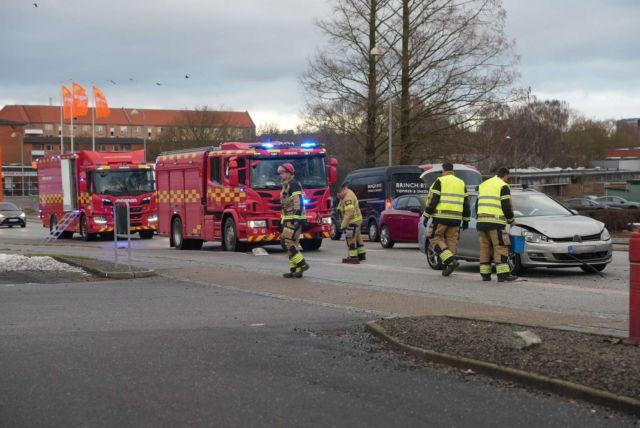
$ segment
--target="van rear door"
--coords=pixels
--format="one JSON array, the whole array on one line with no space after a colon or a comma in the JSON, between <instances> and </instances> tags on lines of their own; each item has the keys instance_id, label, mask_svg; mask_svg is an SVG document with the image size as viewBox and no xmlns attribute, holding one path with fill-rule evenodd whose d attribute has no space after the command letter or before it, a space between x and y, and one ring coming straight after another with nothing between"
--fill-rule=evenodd
<instances>
[{"instance_id":1,"label":"van rear door","mask_svg":"<svg viewBox=\"0 0 640 428\"><path fill-rule=\"evenodd\" d=\"M427 186L420 177L422 170L418 168L416 168L415 172L401 172L392 174L391 191L390 197L394 199L400 196L411 194L423 194L428 193L429 188Z\"/></svg>"}]
</instances>

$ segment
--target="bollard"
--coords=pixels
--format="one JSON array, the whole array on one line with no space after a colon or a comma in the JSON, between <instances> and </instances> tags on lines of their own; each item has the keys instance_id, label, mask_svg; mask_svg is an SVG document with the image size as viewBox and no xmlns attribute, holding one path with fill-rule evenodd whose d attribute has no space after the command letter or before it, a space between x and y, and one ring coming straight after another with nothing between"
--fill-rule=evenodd
<instances>
[{"instance_id":1,"label":"bollard","mask_svg":"<svg viewBox=\"0 0 640 428\"><path fill-rule=\"evenodd\" d=\"M640 344L640 233L636 232L631 234L629 245L630 277L629 313L629 337L626 343L635 344Z\"/></svg>"}]
</instances>

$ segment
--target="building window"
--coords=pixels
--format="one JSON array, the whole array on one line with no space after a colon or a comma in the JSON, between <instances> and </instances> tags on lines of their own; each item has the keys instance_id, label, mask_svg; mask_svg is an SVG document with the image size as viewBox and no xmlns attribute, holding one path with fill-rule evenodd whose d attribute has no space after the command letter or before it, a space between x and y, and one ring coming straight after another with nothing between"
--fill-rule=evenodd
<instances>
[{"instance_id":1,"label":"building window","mask_svg":"<svg viewBox=\"0 0 640 428\"><path fill-rule=\"evenodd\" d=\"M51 124L45 124L45 130L53 130L53 125Z\"/></svg>"},{"instance_id":2,"label":"building window","mask_svg":"<svg viewBox=\"0 0 640 428\"><path fill-rule=\"evenodd\" d=\"M90 131L90 126L88 125L83 125L83 131Z\"/></svg>"},{"instance_id":3,"label":"building window","mask_svg":"<svg viewBox=\"0 0 640 428\"><path fill-rule=\"evenodd\" d=\"M148 138L151 138L152 136L152 127L149 127L147 133L148 131Z\"/></svg>"},{"instance_id":4,"label":"building window","mask_svg":"<svg viewBox=\"0 0 640 428\"><path fill-rule=\"evenodd\" d=\"M62 134L62 125L58 125L58 136L61 136Z\"/></svg>"},{"instance_id":5,"label":"building window","mask_svg":"<svg viewBox=\"0 0 640 428\"><path fill-rule=\"evenodd\" d=\"M142 134L141 133L141 128L140 126L136 126L135 129L135 133L138 135Z\"/></svg>"},{"instance_id":6,"label":"building window","mask_svg":"<svg viewBox=\"0 0 640 428\"><path fill-rule=\"evenodd\" d=\"M32 150L36 150L40 151L44 148L43 147L42 145L38 145L34 144L32 147Z\"/></svg>"},{"instance_id":7,"label":"building window","mask_svg":"<svg viewBox=\"0 0 640 428\"><path fill-rule=\"evenodd\" d=\"M72 131L77 131L77 125L72 125L74 126L69 125L70 132L72 128L74 130Z\"/></svg>"},{"instance_id":8,"label":"building window","mask_svg":"<svg viewBox=\"0 0 640 428\"><path fill-rule=\"evenodd\" d=\"M230 138L232 133L232 130L231 129L227 129L227 138Z\"/></svg>"},{"instance_id":9,"label":"building window","mask_svg":"<svg viewBox=\"0 0 640 428\"><path fill-rule=\"evenodd\" d=\"M97 130L100 135L104 134L103 133L103 126L97 126Z\"/></svg>"},{"instance_id":10,"label":"building window","mask_svg":"<svg viewBox=\"0 0 640 428\"><path fill-rule=\"evenodd\" d=\"M121 126L120 129L120 135L125 135L125 134L127 131L127 127L125 126Z\"/></svg>"},{"instance_id":11,"label":"building window","mask_svg":"<svg viewBox=\"0 0 640 428\"><path fill-rule=\"evenodd\" d=\"M115 145L111 146L111 151L114 152L118 152L119 150L119 146Z\"/></svg>"},{"instance_id":12,"label":"building window","mask_svg":"<svg viewBox=\"0 0 640 428\"><path fill-rule=\"evenodd\" d=\"M114 135L114 126L111 126L110 129L110 137L112 137L113 139Z\"/></svg>"},{"instance_id":13,"label":"building window","mask_svg":"<svg viewBox=\"0 0 640 428\"><path fill-rule=\"evenodd\" d=\"M236 129L236 135L238 136L242 136L243 130L241 129Z\"/></svg>"},{"instance_id":14,"label":"building window","mask_svg":"<svg viewBox=\"0 0 640 428\"><path fill-rule=\"evenodd\" d=\"M217 137L221 136L220 135L220 128L214 128L214 135Z\"/></svg>"},{"instance_id":15,"label":"building window","mask_svg":"<svg viewBox=\"0 0 640 428\"><path fill-rule=\"evenodd\" d=\"M53 151L55 150L53 145L46 145L46 151Z\"/></svg>"},{"instance_id":16,"label":"building window","mask_svg":"<svg viewBox=\"0 0 640 428\"><path fill-rule=\"evenodd\" d=\"M121 151L131 151L131 146L129 145L122 145L121 147Z\"/></svg>"},{"instance_id":17,"label":"building window","mask_svg":"<svg viewBox=\"0 0 640 428\"><path fill-rule=\"evenodd\" d=\"M162 127L158 127L158 129L157 133L160 134L163 132L164 128Z\"/></svg>"},{"instance_id":18,"label":"building window","mask_svg":"<svg viewBox=\"0 0 640 428\"><path fill-rule=\"evenodd\" d=\"M100 145L99 149L101 153L102 152L106 152L107 150L107 146L103 145Z\"/></svg>"}]
</instances>

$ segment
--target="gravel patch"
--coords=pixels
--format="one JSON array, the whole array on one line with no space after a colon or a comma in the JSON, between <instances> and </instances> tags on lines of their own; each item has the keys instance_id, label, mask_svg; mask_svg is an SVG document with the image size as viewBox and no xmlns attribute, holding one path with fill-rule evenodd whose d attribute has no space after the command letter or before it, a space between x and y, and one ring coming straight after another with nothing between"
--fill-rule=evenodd
<instances>
[{"instance_id":1,"label":"gravel patch","mask_svg":"<svg viewBox=\"0 0 640 428\"><path fill-rule=\"evenodd\" d=\"M59 262L51 257L26 257L22 255L12 254L0 254L0 272L17 271L23 271L54 272L68 272L86 274L83 269Z\"/></svg>"},{"instance_id":2,"label":"gravel patch","mask_svg":"<svg viewBox=\"0 0 640 428\"><path fill-rule=\"evenodd\" d=\"M496 364L584 385L617 394L640 399L640 346L623 346L618 338L575 332L482 321L457 319L446 317L411 317L383 320L378 322L388 333L408 345L434 351ZM530 330L542 338L542 344L521 350L513 349L510 345L512 332Z\"/></svg>"}]
</instances>

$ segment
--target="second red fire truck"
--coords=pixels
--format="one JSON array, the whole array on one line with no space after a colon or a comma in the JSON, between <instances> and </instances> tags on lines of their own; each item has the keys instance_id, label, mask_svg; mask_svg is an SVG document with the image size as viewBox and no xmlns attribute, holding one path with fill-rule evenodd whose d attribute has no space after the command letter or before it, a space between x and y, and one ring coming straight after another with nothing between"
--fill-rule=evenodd
<instances>
[{"instance_id":1,"label":"second red fire truck","mask_svg":"<svg viewBox=\"0 0 640 428\"><path fill-rule=\"evenodd\" d=\"M170 237L170 246L181 250L200 249L205 241L221 242L227 251L238 251L247 244L279 244L281 207L280 196L281 186L277 168L284 163L292 163L295 169L295 176L302 184L308 225L304 227L301 236L302 250L314 250L320 248L323 239L330 237L331 221L331 203L329 185L337 180L337 162L334 158L326 165L326 151L321 145L309 142L296 146L291 143L277 143L225 143L220 146L162 153L156 160L159 236Z\"/></svg>"},{"instance_id":2,"label":"second red fire truck","mask_svg":"<svg viewBox=\"0 0 640 428\"><path fill-rule=\"evenodd\" d=\"M129 201L130 207L131 230L138 233L141 239L151 239L157 227L156 199L153 168L144 161L144 151L96 153L89 150L56 156L40 158L37 165L39 192L39 212L44 227L49 227L52 232L57 228L63 231L58 238L71 238L74 233L80 233L85 241L95 240L98 234L107 236L113 234L113 211L114 203Z\"/></svg>"}]
</instances>

